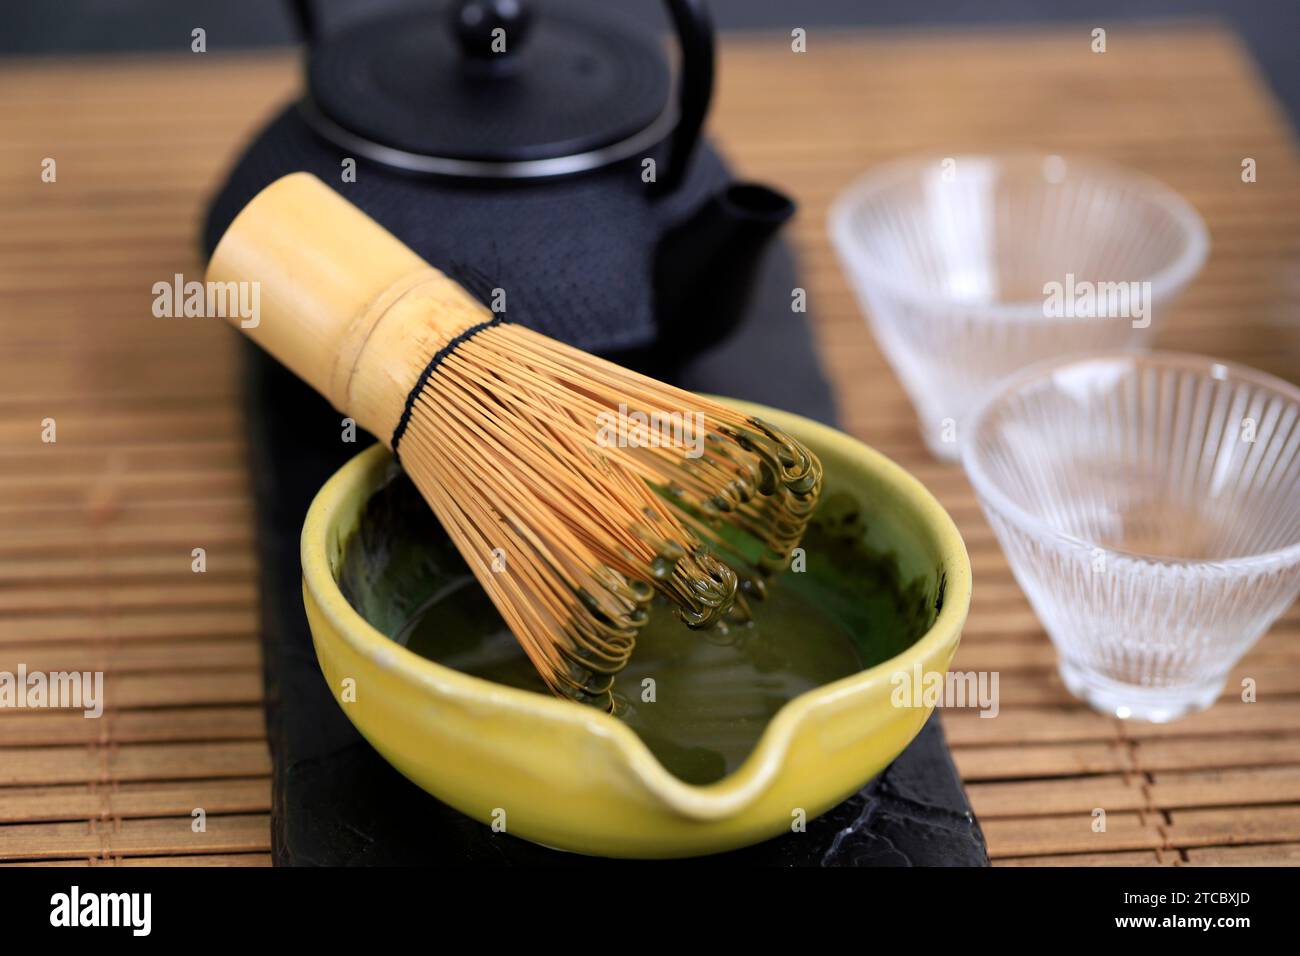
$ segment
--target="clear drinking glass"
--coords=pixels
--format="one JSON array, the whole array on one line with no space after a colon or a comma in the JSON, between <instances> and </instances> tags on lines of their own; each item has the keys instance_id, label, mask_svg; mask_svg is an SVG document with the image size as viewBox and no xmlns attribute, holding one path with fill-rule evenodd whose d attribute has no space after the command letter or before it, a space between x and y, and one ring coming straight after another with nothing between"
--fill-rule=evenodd
<instances>
[{"instance_id":1,"label":"clear drinking glass","mask_svg":"<svg viewBox=\"0 0 1300 956\"><path fill-rule=\"evenodd\" d=\"M1200 269L1208 252L1208 233L1198 213L1178 195L1150 177L1103 163L1034 156L964 156L910 160L872 170L837 198L830 213L830 232L848 278L883 350L913 401L925 442L936 458L957 460L964 430L962 420L998 381L1020 368L1051 357L1089 350L1142 347L1172 301Z\"/></svg>"},{"instance_id":2,"label":"clear drinking glass","mask_svg":"<svg viewBox=\"0 0 1300 956\"><path fill-rule=\"evenodd\" d=\"M1214 703L1234 665L1296 597L1300 587L1300 388L1261 372L1199 356L1157 352L1084 356L1027 370L1008 383L970 418L964 466L1015 575L1058 650L1060 671L1069 689L1101 711L1162 722Z\"/></svg>"}]
</instances>

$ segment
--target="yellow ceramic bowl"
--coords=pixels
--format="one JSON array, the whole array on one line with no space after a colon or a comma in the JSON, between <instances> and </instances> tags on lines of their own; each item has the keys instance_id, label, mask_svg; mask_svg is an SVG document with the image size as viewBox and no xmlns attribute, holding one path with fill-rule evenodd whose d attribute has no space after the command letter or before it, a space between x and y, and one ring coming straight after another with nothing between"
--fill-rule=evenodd
<instances>
[{"instance_id":1,"label":"yellow ceramic bowl","mask_svg":"<svg viewBox=\"0 0 1300 956\"><path fill-rule=\"evenodd\" d=\"M432 795L481 822L502 824L508 833L551 847L605 856L655 858L708 854L755 843L788 830L801 813L809 820L843 800L889 764L918 733L930 709L894 706L895 674L945 672L957 646L969 604L971 577L967 553L953 521L920 483L884 456L832 429L784 412L734 403L797 436L822 457L828 492L850 490L864 505L870 543L895 551L905 575L946 579L941 609L929 631L898 657L792 699L775 715L746 763L724 779L708 786L688 785L665 770L632 730L616 719L589 707L468 676L418 656L384 636L354 611L336 585L343 549L389 462L387 450L377 446L357 456L326 482L310 509L301 535L305 604L320 665L334 695L359 731L397 769Z\"/></svg>"}]
</instances>

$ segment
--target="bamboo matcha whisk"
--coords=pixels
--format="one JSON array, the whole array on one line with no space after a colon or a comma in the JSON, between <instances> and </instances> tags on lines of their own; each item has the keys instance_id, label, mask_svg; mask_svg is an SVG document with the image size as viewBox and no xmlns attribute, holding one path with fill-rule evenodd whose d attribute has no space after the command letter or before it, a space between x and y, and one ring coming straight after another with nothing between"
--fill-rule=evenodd
<instances>
[{"instance_id":1,"label":"bamboo matcha whisk","mask_svg":"<svg viewBox=\"0 0 1300 956\"><path fill-rule=\"evenodd\" d=\"M241 322L245 333L393 450L548 685L560 695L609 703L613 676L626 664L655 591L672 601L687 624L701 628L746 610L738 585L761 591L763 576L784 564L800 538L820 492L821 465L802 445L756 419L581 352L494 314L309 173L296 173L267 186L236 218L212 255L208 282L259 282L261 308L257 323ZM676 441L660 441L669 422Z\"/></svg>"}]
</instances>

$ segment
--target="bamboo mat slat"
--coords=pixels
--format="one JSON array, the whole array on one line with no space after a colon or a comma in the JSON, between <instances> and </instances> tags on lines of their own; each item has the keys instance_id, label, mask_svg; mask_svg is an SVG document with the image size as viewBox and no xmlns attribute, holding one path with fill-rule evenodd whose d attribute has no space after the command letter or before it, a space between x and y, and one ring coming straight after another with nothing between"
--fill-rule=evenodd
<instances>
[{"instance_id":1,"label":"bamboo mat slat","mask_svg":"<svg viewBox=\"0 0 1300 956\"><path fill-rule=\"evenodd\" d=\"M198 277L197 230L203 203L244 140L297 86L295 62L288 54L220 56L65 58L0 65L0 307L0 667L103 669L108 710L96 721L70 711L0 711L0 862L99 865L261 865L269 862L269 765L262 724L252 520L233 336L214 322L152 318L150 286L176 272ZM1300 167L1293 133L1238 41L1214 24L1116 25L1106 55L1090 54L1087 27L949 34L900 32L836 36L814 29L807 54L792 54L783 34L726 39L711 130L744 175L777 183L802 204L791 230L814 307L818 344L849 430L903 463L931 488L959 522L976 567L976 600L955 668L1000 672L1001 712L995 720L956 710L944 716L954 753L996 861L1010 865L1229 865L1300 862L1300 613L1294 607L1241 665L1218 707L1168 727L1121 724L1073 702L1055 674L1053 651L1010 574L959 470L926 457L910 407L868 333L825 238L825 211L832 197L867 166L907 153L1035 148L1102 155L1158 175L1196 204L1212 229L1213 256L1162 335L1160 344L1231 357L1294 379L1299 372ZM1234 683L1247 675L1259 681L1260 703L1240 704ZM1243 155L1258 160L1259 182L1245 187L1238 175ZM39 182L42 157L58 158L58 183ZM40 443L41 419L57 418L58 444ZM191 548L207 548L207 573L190 572ZM1092 832L1096 808L1107 810L1106 833ZM208 813L205 833L191 829L196 807Z\"/></svg>"},{"instance_id":2,"label":"bamboo mat slat","mask_svg":"<svg viewBox=\"0 0 1300 956\"><path fill-rule=\"evenodd\" d=\"M195 866L228 867L267 867L271 865L271 857L265 853L213 853L204 855L143 857L116 856L83 858L72 860L46 860L15 863L0 863L0 867L30 866L45 867L65 867L69 866L88 867L102 866L117 867L184 867Z\"/></svg>"},{"instance_id":3,"label":"bamboo mat slat","mask_svg":"<svg viewBox=\"0 0 1300 956\"><path fill-rule=\"evenodd\" d=\"M52 859L160 855L173 853L178 843L184 843L190 852L231 853L265 851L269 848L266 816L261 814L214 815L207 818L202 829L195 829L188 814L184 818L126 819L115 817L111 822L14 824L0 828L0 858Z\"/></svg>"},{"instance_id":4,"label":"bamboo mat slat","mask_svg":"<svg viewBox=\"0 0 1300 956\"><path fill-rule=\"evenodd\" d=\"M190 816L194 807L202 807L209 813L242 813L268 810L270 805L270 784L266 779L238 779L227 781L205 780L194 783L171 784L152 782L147 784L115 783L109 786L99 785L29 788L7 788L0 792L0 821L6 823L48 821L108 820L132 817L162 817L168 815Z\"/></svg>"},{"instance_id":5,"label":"bamboo mat slat","mask_svg":"<svg viewBox=\"0 0 1300 956\"><path fill-rule=\"evenodd\" d=\"M264 737L265 729L260 707L254 704L240 706L223 700L218 706L200 707L197 701L187 700L184 706L133 710L109 708L99 720L88 720L79 712L58 710L29 712L24 718L5 721L3 743L7 747L104 743L155 743L189 741L258 740Z\"/></svg>"}]
</instances>

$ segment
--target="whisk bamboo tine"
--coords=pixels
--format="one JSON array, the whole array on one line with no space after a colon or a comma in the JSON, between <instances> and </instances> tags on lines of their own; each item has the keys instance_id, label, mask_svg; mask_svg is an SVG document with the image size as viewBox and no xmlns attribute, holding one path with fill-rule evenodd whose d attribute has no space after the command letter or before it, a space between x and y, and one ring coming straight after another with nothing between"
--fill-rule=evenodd
<instances>
[{"instance_id":1,"label":"whisk bamboo tine","mask_svg":"<svg viewBox=\"0 0 1300 956\"><path fill-rule=\"evenodd\" d=\"M655 592L672 602L685 622L700 627L748 613L736 574L720 555L740 567L752 593L762 594L762 576L782 566L802 534L820 493L821 465L803 446L760 421L502 320L313 176L293 173L266 188L237 217L215 251L207 275L211 282L259 282L264 314L245 333L393 449L546 683L558 694L612 706L612 677L627 663ZM752 538L760 556L752 562L737 551L734 533ZM633 420L632 432L607 441L607 422Z\"/></svg>"}]
</instances>

